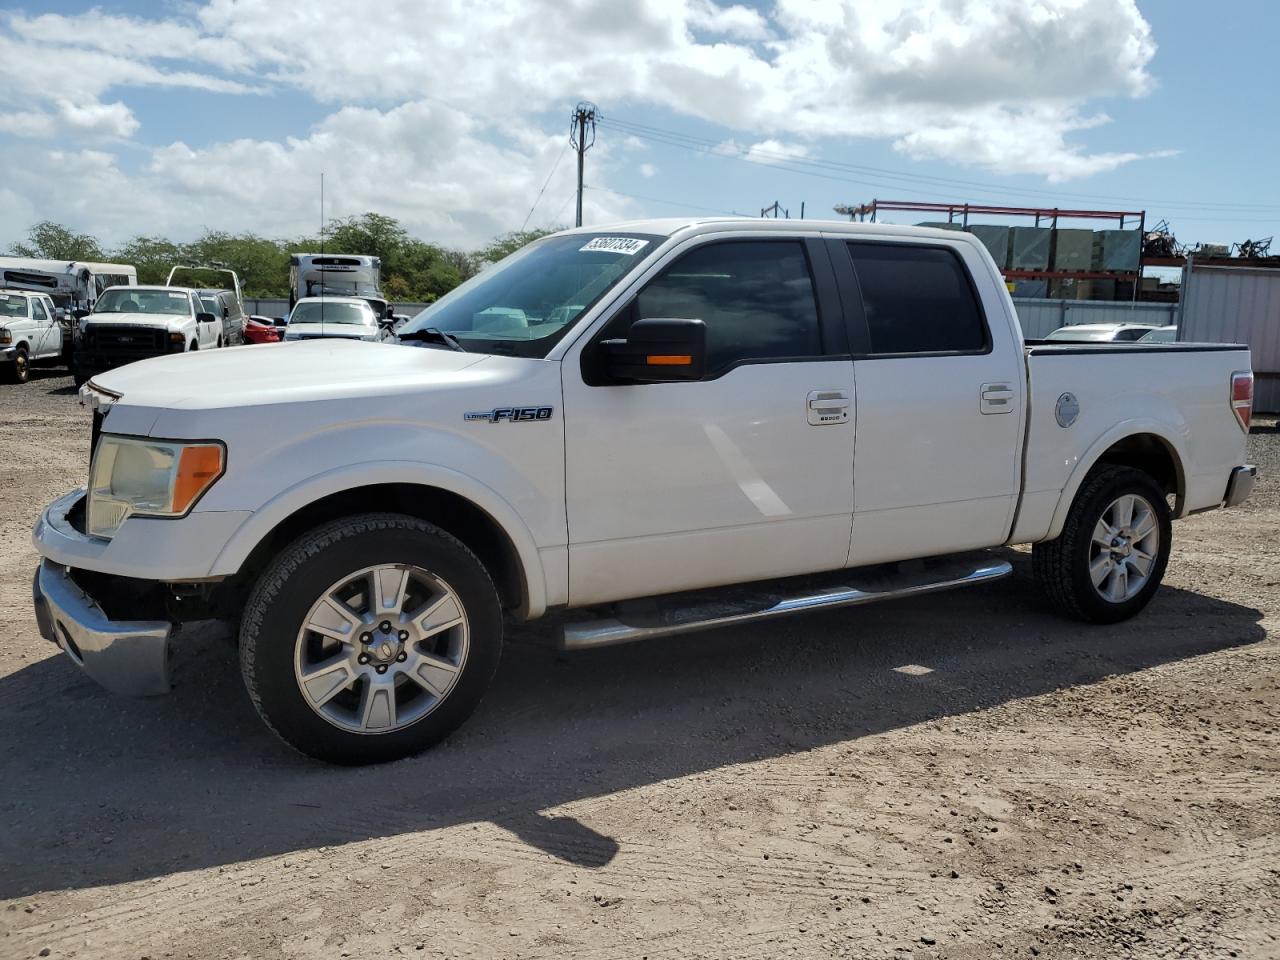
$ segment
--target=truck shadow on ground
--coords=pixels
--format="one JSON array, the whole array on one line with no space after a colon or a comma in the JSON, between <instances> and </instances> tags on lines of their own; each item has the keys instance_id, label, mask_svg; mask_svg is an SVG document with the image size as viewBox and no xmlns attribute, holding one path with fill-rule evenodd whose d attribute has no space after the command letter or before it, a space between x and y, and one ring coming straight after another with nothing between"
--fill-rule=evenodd
<instances>
[{"instance_id":1,"label":"truck shadow on ground","mask_svg":"<svg viewBox=\"0 0 1280 960\"><path fill-rule=\"evenodd\" d=\"M1018 573L1012 579L960 592L575 654L562 654L519 635L509 645L492 690L471 721L446 744L420 757L379 767L350 769L325 766L298 756L275 740L254 714L239 679L236 659L225 638L206 636L188 643L176 664L177 690L168 698L133 702L104 693L59 655L0 679L0 818L0 897L117 883L371 838L414 834L460 823L492 821L547 854L589 869L611 862L619 843L555 807L744 762L782 756L1137 671L1266 638L1260 611L1167 586L1139 618L1116 627L1089 627L1057 619L1035 597L1026 555L1009 552ZM20 628L19 642L37 642L33 624Z\"/></svg>"}]
</instances>

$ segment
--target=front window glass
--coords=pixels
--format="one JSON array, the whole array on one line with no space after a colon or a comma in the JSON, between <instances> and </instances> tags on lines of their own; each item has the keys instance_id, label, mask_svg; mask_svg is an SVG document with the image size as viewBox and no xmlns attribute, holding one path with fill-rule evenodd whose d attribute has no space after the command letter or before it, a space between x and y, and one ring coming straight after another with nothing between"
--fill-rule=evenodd
<instances>
[{"instance_id":1,"label":"front window glass","mask_svg":"<svg viewBox=\"0 0 1280 960\"><path fill-rule=\"evenodd\" d=\"M191 301L187 292L168 290L151 290L125 287L109 289L101 294L95 305L94 314L133 313L175 315L191 315Z\"/></svg>"},{"instance_id":2,"label":"front window glass","mask_svg":"<svg viewBox=\"0 0 1280 960\"><path fill-rule=\"evenodd\" d=\"M496 265L485 270L421 312L398 332L402 336L428 327L450 333L468 351L500 353L542 358L586 310L637 266L660 244L661 237L638 234L576 234L550 237L525 247Z\"/></svg>"},{"instance_id":3,"label":"front window glass","mask_svg":"<svg viewBox=\"0 0 1280 960\"><path fill-rule=\"evenodd\" d=\"M289 318L289 323L328 323L374 325L375 321L372 310L366 305L337 302L313 301L315 302L298 302Z\"/></svg>"},{"instance_id":4,"label":"front window glass","mask_svg":"<svg viewBox=\"0 0 1280 960\"><path fill-rule=\"evenodd\" d=\"M27 298L5 294L0 294L0 318L24 319L28 318L27 305Z\"/></svg>"}]
</instances>

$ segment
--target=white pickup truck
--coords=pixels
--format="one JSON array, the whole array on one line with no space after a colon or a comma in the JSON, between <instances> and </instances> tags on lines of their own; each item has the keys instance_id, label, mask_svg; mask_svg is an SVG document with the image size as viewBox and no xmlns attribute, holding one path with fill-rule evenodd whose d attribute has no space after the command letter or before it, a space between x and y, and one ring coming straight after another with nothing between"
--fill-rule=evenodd
<instances>
[{"instance_id":1,"label":"white pickup truck","mask_svg":"<svg viewBox=\"0 0 1280 960\"><path fill-rule=\"evenodd\" d=\"M61 359L64 354L64 330L56 315L54 303L48 294L0 288L0 376L11 382L26 383L33 363Z\"/></svg>"},{"instance_id":2,"label":"white pickup truck","mask_svg":"<svg viewBox=\"0 0 1280 960\"><path fill-rule=\"evenodd\" d=\"M92 312L80 319L81 338L75 353L74 373L77 384L81 384L95 374L143 359L174 353L212 349L225 345L223 319L207 311L198 289L166 286L120 286L107 289L99 295Z\"/></svg>"},{"instance_id":3,"label":"white pickup truck","mask_svg":"<svg viewBox=\"0 0 1280 960\"><path fill-rule=\"evenodd\" d=\"M1001 276L982 245L970 234L854 223L726 219L646 221L546 236L459 287L405 325L399 345L327 340L150 360L94 378L81 393L95 411L88 485L52 503L36 524L35 610L42 634L110 690L146 696L170 689L169 650L184 623L215 616L236 623L243 677L263 720L298 750L331 761L362 764L412 754L447 736L476 706L499 661L504 623L575 607L559 628L566 648L585 648L988 581L1011 572L1008 561L987 548L1033 543L1033 568L1050 603L1065 614L1105 625L1136 614L1157 590L1171 553L1171 519L1243 501L1256 472L1244 462L1253 384L1247 348L1233 345L1025 344Z\"/></svg>"}]
</instances>

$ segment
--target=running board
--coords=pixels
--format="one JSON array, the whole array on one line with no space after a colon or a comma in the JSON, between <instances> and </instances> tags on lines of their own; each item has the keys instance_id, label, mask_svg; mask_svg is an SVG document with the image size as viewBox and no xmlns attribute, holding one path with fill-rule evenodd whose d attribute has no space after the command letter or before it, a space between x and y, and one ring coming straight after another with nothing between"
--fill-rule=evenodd
<instances>
[{"instance_id":1,"label":"running board","mask_svg":"<svg viewBox=\"0 0 1280 960\"><path fill-rule=\"evenodd\" d=\"M907 562L865 571L843 570L834 574L667 596L640 601L627 601L613 605L612 615L564 624L561 647L572 650L609 646L666 635L717 628L809 611L836 608L918 595L987 582L1005 577L1012 572L1011 563L984 555Z\"/></svg>"}]
</instances>

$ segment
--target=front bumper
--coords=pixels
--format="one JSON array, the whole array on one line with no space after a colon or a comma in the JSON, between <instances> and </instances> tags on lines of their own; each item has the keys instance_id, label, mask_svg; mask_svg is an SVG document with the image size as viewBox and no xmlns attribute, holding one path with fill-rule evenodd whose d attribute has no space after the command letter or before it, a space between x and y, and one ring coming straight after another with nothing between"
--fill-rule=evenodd
<instances>
[{"instance_id":1,"label":"front bumper","mask_svg":"<svg viewBox=\"0 0 1280 960\"><path fill-rule=\"evenodd\" d=\"M173 627L168 621L112 621L104 612L100 605L73 581L65 568L45 559L37 570L33 584L33 601L40 634L55 644L91 677L112 692L129 696L151 696L169 693L171 686L169 675L169 641Z\"/></svg>"},{"instance_id":2,"label":"front bumper","mask_svg":"<svg viewBox=\"0 0 1280 960\"><path fill-rule=\"evenodd\" d=\"M1232 472L1227 485L1224 500L1224 506L1228 508L1233 507L1241 503L1250 496L1256 480L1257 468L1253 465L1243 465L1235 468Z\"/></svg>"}]
</instances>

